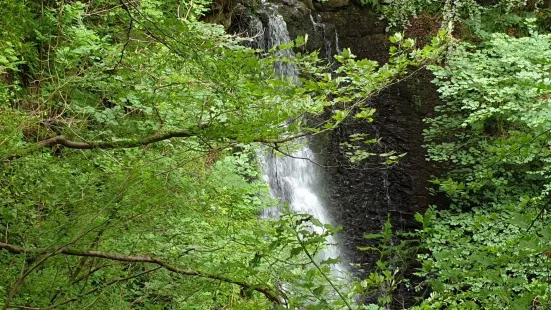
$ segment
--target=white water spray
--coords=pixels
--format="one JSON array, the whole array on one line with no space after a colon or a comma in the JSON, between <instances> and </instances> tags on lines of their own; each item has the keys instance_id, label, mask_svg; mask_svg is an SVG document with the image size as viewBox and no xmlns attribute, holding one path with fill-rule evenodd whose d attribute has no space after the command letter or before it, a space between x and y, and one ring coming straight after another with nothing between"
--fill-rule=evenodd
<instances>
[{"instance_id":1,"label":"white water spray","mask_svg":"<svg viewBox=\"0 0 551 310\"><path fill-rule=\"evenodd\" d=\"M324 177L323 172L316 164L317 160L306 140L296 142L306 145L300 149L287 155L280 156L267 152L260 154L259 159L263 173L263 178L270 186L272 195L279 198L288 203L291 210L297 213L305 213L313 216L323 224L333 224L322 197L323 187L322 181ZM277 12L276 8L267 3L263 2L266 9L270 14L262 36L257 39L267 43L266 50L274 46L290 42L287 26L282 16ZM281 62L275 65L275 70L281 77L290 77L298 82L297 69L293 63ZM326 241L330 244L327 249L318 255L317 260L321 261L331 258L336 258L340 256L340 251L333 236L329 236ZM264 210L263 217L277 218L280 212L280 207L275 207ZM340 274L347 269L341 264L336 264L333 269L334 274ZM289 58L295 57L291 49L280 51L282 57ZM312 227L318 233L323 233L323 227Z\"/></svg>"},{"instance_id":2,"label":"white water spray","mask_svg":"<svg viewBox=\"0 0 551 310\"><path fill-rule=\"evenodd\" d=\"M288 155L278 156L271 152L260 156L260 162L263 173L264 180L270 185L271 191L274 197L281 197L282 200L288 202L290 210L299 213L305 213L313 216L323 224L332 224L332 220L325 207L325 204L322 198L323 188L322 184L323 176L323 172L316 164L316 156L308 146L304 146L303 148ZM326 250L319 254L318 260L322 261L327 259L340 257L340 251L333 236L328 236L326 240L330 245ZM273 218L279 216L280 211L280 207L273 207L264 210L263 216ZM334 272L341 272L347 269L341 263L334 266ZM318 233L323 233L323 228L317 226L312 229Z\"/></svg>"}]
</instances>

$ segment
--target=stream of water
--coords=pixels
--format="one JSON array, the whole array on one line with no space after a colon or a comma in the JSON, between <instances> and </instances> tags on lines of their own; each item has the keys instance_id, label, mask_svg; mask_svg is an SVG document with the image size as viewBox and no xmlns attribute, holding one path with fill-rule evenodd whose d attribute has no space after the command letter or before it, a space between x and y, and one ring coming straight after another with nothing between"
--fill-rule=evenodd
<instances>
[{"instance_id":1,"label":"stream of water","mask_svg":"<svg viewBox=\"0 0 551 310\"><path fill-rule=\"evenodd\" d=\"M272 152L267 152L260 157L260 161L264 179L270 186L272 195L279 198L283 201L288 202L291 210L298 213L305 213L313 216L324 224L333 224L322 195L323 191L323 171L315 164L316 156L307 145L289 155L293 157L277 155ZM328 236L327 243L331 245L318 255L318 260L341 257L341 253L334 236ZM280 212L280 206L264 209L263 216L266 217L276 218ZM337 274L347 269L342 264L336 264L333 269ZM314 230L319 233L323 233L323 228L314 226Z\"/></svg>"},{"instance_id":2,"label":"stream of water","mask_svg":"<svg viewBox=\"0 0 551 310\"><path fill-rule=\"evenodd\" d=\"M263 173L264 180L270 185L272 195L279 198L288 203L291 210L298 213L306 213L315 217L323 224L333 224L323 197L323 187L324 173L316 164L318 159L308 145L308 140L296 141L304 145L301 149L293 152L288 156L277 156L272 152L260 152L259 159ZM263 26L262 32L256 36L256 40L260 41L258 45L269 49L277 45L290 42L287 26L283 18L270 3L262 2L269 14L267 24ZM329 236L326 241L331 245L316 258L320 261L341 256L340 251L333 236ZM276 72L283 77L290 77L298 81L297 70L294 64L282 62L275 66ZM276 218L279 214L280 207L265 209L263 216ZM338 264L333 267L334 273L340 273L346 269L343 264ZM291 49L281 51L283 57L295 57ZM315 232L322 233L322 227L314 227ZM258 22L254 27L259 28Z\"/></svg>"}]
</instances>

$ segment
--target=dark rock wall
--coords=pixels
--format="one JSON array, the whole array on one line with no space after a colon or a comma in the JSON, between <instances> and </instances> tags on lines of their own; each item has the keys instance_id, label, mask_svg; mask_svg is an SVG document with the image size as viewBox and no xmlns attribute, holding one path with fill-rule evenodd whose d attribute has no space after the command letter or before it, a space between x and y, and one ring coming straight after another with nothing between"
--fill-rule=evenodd
<instances>
[{"instance_id":1,"label":"dark rock wall","mask_svg":"<svg viewBox=\"0 0 551 310\"><path fill-rule=\"evenodd\" d=\"M360 276L368 274L374 267L378 253L357 251L358 246L376 246L378 242L362 238L365 233L379 233L388 214L395 231L411 231L419 227L413 218L416 212L423 213L433 199L428 193L429 179L434 169L425 159L426 152L422 145L423 118L428 117L439 100L435 87L430 83L432 76L426 70L421 70L407 79L386 89L370 100L370 104L377 110L373 124L362 121L349 120L327 137L321 139L319 151L325 159L325 165L332 167L327 169L328 198L335 221L344 227L340 239L349 261L356 266L353 270ZM278 2L280 11L287 23L292 38L307 32L311 41L308 48L322 50L328 46L309 20L311 14L316 23L325 23L325 41L338 33L338 42L341 49L347 47L360 58L368 58L383 63L388 59L389 42L385 24L375 13L351 4L347 8L336 11L306 11L293 9L299 1L283 0ZM349 135L362 133L382 139L379 143L370 146L369 150L375 153L384 153L388 152L407 153L395 166L385 166L381 157L374 156L357 165L350 164L340 143L349 141ZM395 300L393 307L398 309L413 303L414 290L402 286L394 296ZM425 44L434 27L410 29L410 34ZM406 276L417 282L410 274L416 266L404 266ZM334 47L336 40L330 40ZM377 301L375 297L368 301Z\"/></svg>"},{"instance_id":2,"label":"dark rock wall","mask_svg":"<svg viewBox=\"0 0 551 310\"><path fill-rule=\"evenodd\" d=\"M377 246L377 241L363 239L365 233L380 233L388 214L395 230L404 232L419 228L413 217L416 212L423 213L433 199L427 191L428 181L434 169L425 159L426 152L422 146L423 118L430 115L439 101L435 88L430 82L432 78L429 72L422 70L404 80L383 90L368 103L377 110L373 124L363 121L349 120L328 136L318 138L316 148L326 163L327 197L332 215L336 223L344 227L339 237L348 262L354 265L352 269L358 276L364 276L374 269L378 254L373 252L361 252L356 249L360 246ZM353 1L344 6L327 10L319 6L313 6L310 0L273 0L287 24L291 39L308 34L307 51L319 50L321 55L329 58L343 48L348 48L361 59L368 58L383 63L388 59L389 42L385 24L376 13L360 7ZM373 138L381 138L381 142L369 146L368 150L377 153L395 152L407 153L396 165L384 166L382 157L374 156L357 165L350 163L340 144L349 141L350 135L357 133L369 134ZM419 42L426 43L431 32L437 31L438 23L419 20L418 26L409 30L409 35L417 38ZM412 290L402 286L394 296L393 308L399 309L412 304L415 294ZM234 33L242 33L244 29L239 19L255 12L255 5L244 5L237 8L233 24ZM416 266L402 266L409 278L416 283L411 274ZM369 301L377 301L374 296Z\"/></svg>"},{"instance_id":3,"label":"dark rock wall","mask_svg":"<svg viewBox=\"0 0 551 310\"><path fill-rule=\"evenodd\" d=\"M378 241L363 239L365 233L380 233L388 215L394 231L405 232L414 230L420 227L413 217L416 212L423 213L434 198L429 195L427 188L431 185L428 181L434 169L425 159L426 152L422 146L423 142L422 136L423 124L422 120L438 101L437 94L429 83L431 76L425 71L412 81L408 81L389 88L371 100L370 104L377 109L373 124L356 121L349 121L333 133L326 148L326 165L336 167L327 171L330 177L329 196L335 221L343 226L341 240L351 263L357 264L356 271L359 276L367 275L372 271L379 256L378 252L363 252L356 249L360 246L378 246ZM391 166L384 165L381 158L374 156L359 165L350 165L339 143L348 141L350 134L364 133L381 138L380 143L370 146L369 150L375 153L385 153L391 151L407 154L396 164ZM395 301L394 308L400 309L405 305L411 305L416 294L412 289L401 285L394 295ZM417 266L409 264L399 267L405 276L415 284L420 281L411 276ZM369 299L372 303L376 298Z\"/></svg>"}]
</instances>

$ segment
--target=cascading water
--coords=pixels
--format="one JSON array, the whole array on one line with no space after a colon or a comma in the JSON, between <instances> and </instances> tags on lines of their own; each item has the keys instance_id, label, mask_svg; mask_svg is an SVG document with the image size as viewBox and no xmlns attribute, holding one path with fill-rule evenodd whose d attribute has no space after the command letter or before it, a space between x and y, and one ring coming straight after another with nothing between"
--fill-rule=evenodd
<instances>
[{"instance_id":1,"label":"cascading water","mask_svg":"<svg viewBox=\"0 0 551 310\"><path fill-rule=\"evenodd\" d=\"M312 215L323 224L331 224L331 219L320 194L324 191L322 186L323 172L316 165L315 155L308 145L306 140L296 142L306 144L300 150L293 152L287 156L277 156L272 152L261 152L259 159L265 181L269 184L274 197L278 197L289 204L291 210L298 213L306 213ZM271 4L263 2L267 17L261 32L258 28L259 23L253 23L257 33L253 33L257 47L262 47L266 50L278 45L291 42L287 28L287 26L283 18ZM283 77L290 77L298 82L297 69L295 65L287 62L281 62L275 65L276 72ZM341 253L336 245L336 241L333 236L329 236L326 241L331 245L316 258L320 260L339 257ZM279 215L280 207L265 209L263 216L273 218ZM280 51L282 57L289 58L295 57L291 49ZM340 273L346 270L343 264L335 265L333 269L335 273ZM321 228L315 227L316 232L321 233Z\"/></svg>"},{"instance_id":2,"label":"cascading water","mask_svg":"<svg viewBox=\"0 0 551 310\"><path fill-rule=\"evenodd\" d=\"M341 50L339 45L339 41L338 34L336 29L334 29L334 40L335 48L334 52L332 45L333 45L331 31L328 30L326 24L322 22L317 22L311 12L309 17L312 24L315 32L321 33L324 43L325 57L328 61L332 61L334 54L341 54ZM319 15L317 18L320 19Z\"/></svg>"},{"instance_id":3,"label":"cascading water","mask_svg":"<svg viewBox=\"0 0 551 310\"><path fill-rule=\"evenodd\" d=\"M339 39L337 30L335 30L335 47L336 53L340 55L342 53L342 49L341 51L339 44Z\"/></svg>"},{"instance_id":4,"label":"cascading water","mask_svg":"<svg viewBox=\"0 0 551 310\"><path fill-rule=\"evenodd\" d=\"M267 32L266 31L267 46L268 50L272 47L291 42L285 21L282 16L276 12L269 14ZM287 62L280 62L275 65L276 72L282 76L291 77L298 82L297 69L294 64ZM277 51L282 57L289 58L294 58L295 56L294 52L290 49L286 49Z\"/></svg>"},{"instance_id":5,"label":"cascading water","mask_svg":"<svg viewBox=\"0 0 551 310\"><path fill-rule=\"evenodd\" d=\"M327 211L323 200L320 194L324 191L320 180L323 180L323 173L315 163L315 155L308 146L304 146L303 148L290 154L292 156L278 156L272 152L261 156L260 161L264 179L270 186L272 193L275 197L281 197L282 200L288 202L291 210L298 213L306 213L313 216L324 224L331 224L331 219ZM341 253L336 245L336 241L333 236L328 236L327 241L330 245L324 252L320 253L318 259L321 260L340 257ZM280 209L276 207L270 208L264 210L263 216L268 217L278 217ZM335 266L334 271L344 271L345 267L341 264ZM319 233L323 233L321 228L315 227L314 229Z\"/></svg>"},{"instance_id":6,"label":"cascading water","mask_svg":"<svg viewBox=\"0 0 551 310\"><path fill-rule=\"evenodd\" d=\"M248 16L246 33L247 32L252 41L247 44L251 47L262 50L268 50L275 46L291 42L286 24L283 18L277 11L277 7L267 2L262 1L262 10L258 11L259 16ZM298 82L297 67L293 63L287 62L280 62L275 64L275 70L279 75L291 78ZM277 50L277 53L283 58L294 58L295 55L292 49Z\"/></svg>"},{"instance_id":7,"label":"cascading water","mask_svg":"<svg viewBox=\"0 0 551 310\"><path fill-rule=\"evenodd\" d=\"M332 51L331 42L327 37L326 32L326 25L323 23L319 23L315 21L313 16L314 15L310 14L310 20L314 28L314 31L320 31L324 41L325 55L326 59L331 59L332 55Z\"/></svg>"}]
</instances>

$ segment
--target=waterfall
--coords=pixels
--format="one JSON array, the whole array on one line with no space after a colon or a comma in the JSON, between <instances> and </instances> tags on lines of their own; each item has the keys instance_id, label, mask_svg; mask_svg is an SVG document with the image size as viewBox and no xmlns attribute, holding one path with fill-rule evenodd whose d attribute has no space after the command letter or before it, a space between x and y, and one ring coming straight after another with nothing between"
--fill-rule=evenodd
<instances>
[{"instance_id":1,"label":"waterfall","mask_svg":"<svg viewBox=\"0 0 551 310\"><path fill-rule=\"evenodd\" d=\"M335 30L335 49L337 54L339 55L343 52L342 51L340 48L339 43L339 39L337 30Z\"/></svg>"},{"instance_id":2,"label":"waterfall","mask_svg":"<svg viewBox=\"0 0 551 310\"><path fill-rule=\"evenodd\" d=\"M324 41L325 55L326 59L330 60L332 55L331 56L332 52L331 41L327 38L326 33L326 25L323 23L319 23L315 21L313 16L311 13L309 16L312 24L314 28L314 31L318 31L318 29L320 29Z\"/></svg>"},{"instance_id":3,"label":"waterfall","mask_svg":"<svg viewBox=\"0 0 551 310\"><path fill-rule=\"evenodd\" d=\"M333 60L333 55L337 54L341 54L341 50L339 45L339 41L338 34L336 29L333 30L335 35L334 37L335 43L335 51L333 52L332 44L331 31L328 30L326 24L322 22L317 22L310 11L309 17L314 31L321 33L324 43L325 54L325 58L329 61Z\"/></svg>"},{"instance_id":4,"label":"waterfall","mask_svg":"<svg viewBox=\"0 0 551 310\"><path fill-rule=\"evenodd\" d=\"M317 158L308 145L308 141L302 140L296 142L304 145L301 149L284 156L276 156L273 152L263 151L259 152L259 160L264 179L270 186L272 195L288 203L291 210L298 213L304 213L312 215L323 224L332 224L323 197L319 194L323 193L323 186L322 181L324 177L323 172L316 164ZM257 32L254 36L257 47L263 47L267 50L279 44L290 43L290 39L286 23L275 7L269 3L262 2L266 15L262 31L258 31L258 23L253 24ZM281 77L290 77L298 82L297 68L294 64L286 62L277 63L274 69ZM329 236L326 241L331 245L316 258L321 261L330 258L336 258L340 256L340 251L333 236ZM275 218L279 215L280 207L275 207L264 210L263 217ZM290 49L278 51L283 58L294 58L294 52ZM340 274L347 269L342 264L334 265L333 272ZM322 228L314 227L315 232L322 233Z\"/></svg>"},{"instance_id":5,"label":"waterfall","mask_svg":"<svg viewBox=\"0 0 551 310\"><path fill-rule=\"evenodd\" d=\"M287 26L282 16L276 12L274 14L270 14L268 19L267 36L267 45L268 49L278 45L291 42L287 28ZM291 77L296 81L298 81L297 70L296 65L288 62L280 62L275 64L275 70L280 76ZM294 58L295 55L292 49L278 50L279 56L286 58Z\"/></svg>"},{"instance_id":6,"label":"waterfall","mask_svg":"<svg viewBox=\"0 0 551 310\"><path fill-rule=\"evenodd\" d=\"M279 197L284 201L288 202L291 210L298 213L305 213L313 216L324 224L331 224L331 219L325 206L323 199L320 194L323 193L323 172L316 164L316 156L307 145L300 149L288 155L278 156L271 151L261 155L259 160L263 173L263 178L270 186L273 196ZM340 256L340 251L333 236L328 236L327 241L330 245L324 252L320 253L318 260L324 260L330 258L336 258ZM276 207L264 209L263 216L273 218L278 216L280 209ZM340 272L347 269L341 264L335 266L334 270ZM315 227L314 230L319 233L323 232L321 227Z\"/></svg>"},{"instance_id":7,"label":"waterfall","mask_svg":"<svg viewBox=\"0 0 551 310\"><path fill-rule=\"evenodd\" d=\"M266 51L275 46L291 42L285 21L282 16L278 12L276 7L268 2L262 1L262 8L257 12L257 15L248 16L246 34L253 40L247 44L250 47ZM292 63L283 61L275 64L275 70L280 76L289 77L298 83L297 69L296 65ZM292 59L296 56L292 49L277 50L278 55L282 58Z\"/></svg>"}]
</instances>

